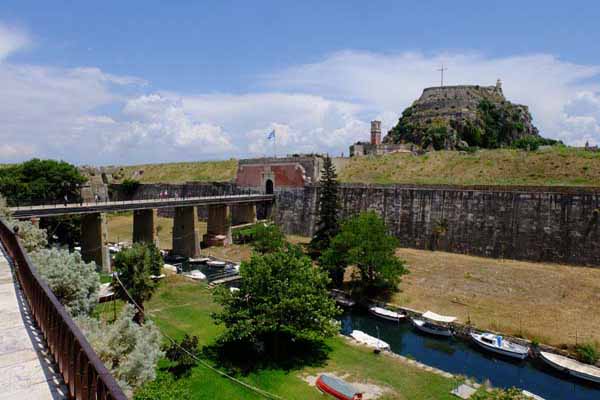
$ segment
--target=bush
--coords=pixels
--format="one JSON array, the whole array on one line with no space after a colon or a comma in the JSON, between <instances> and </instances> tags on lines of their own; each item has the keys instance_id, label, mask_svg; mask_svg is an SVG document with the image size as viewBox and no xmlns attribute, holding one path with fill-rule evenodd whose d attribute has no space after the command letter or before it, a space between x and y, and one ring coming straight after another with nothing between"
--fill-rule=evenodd
<instances>
[{"instance_id":1,"label":"bush","mask_svg":"<svg viewBox=\"0 0 600 400\"><path fill-rule=\"evenodd\" d=\"M121 188L123 192L127 197L131 197L134 195L141 184L139 181L132 179L125 179L121 184Z\"/></svg>"},{"instance_id":2,"label":"bush","mask_svg":"<svg viewBox=\"0 0 600 400\"><path fill-rule=\"evenodd\" d=\"M596 343L585 343L576 346L575 350L578 358L581 362L594 365L600 358L600 352Z\"/></svg>"},{"instance_id":3,"label":"bush","mask_svg":"<svg viewBox=\"0 0 600 400\"><path fill-rule=\"evenodd\" d=\"M520 389L516 388L511 388L506 390L500 389L495 389L488 393L486 390L481 390L479 391L471 397L471 400L530 400L530 398L525 396Z\"/></svg>"},{"instance_id":4,"label":"bush","mask_svg":"<svg viewBox=\"0 0 600 400\"><path fill-rule=\"evenodd\" d=\"M148 382L134 392L133 400L187 400L191 399L191 394L185 386L185 383L176 381L171 374L161 371L157 375L155 380Z\"/></svg>"},{"instance_id":5,"label":"bush","mask_svg":"<svg viewBox=\"0 0 600 400\"><path fill-rule=\"evenodd\" d=\"M253 246L254 250L262 254L272 253L283 248L286 242L285 237L277 225L271 224L257 224L254 235L254 239Z\"/></svg>"},{"instance_id":6,"label":"bush","mask_svg":"<svg viewBox=\"0 0 600 400\"><path fill-rule=\"evenodd\" d=\"M9 223L16 232L21 241L21 243L27 252L30 253L42 249L48 245L48 242L46 230L38 228L29 221L10 220Z\"/></svg>"},{"instance_id":7,"label":"bush","mask_svg":"<svg viewBox=\"0 0 600 400\"><path fill-rule=\"evenodd\" d=\"M173 372L176 377L180 377L188 374L191 368L197 365L197 357L199 357L200 353L198 346L198 337L185 334L184 338L182 339L180 343L172 343L166 350L166 358L171 362L170 371Z\"/></svg>"},{"instance_id":8,"label":"bush","mask_svg":"<svg viewBox=\"0 0 600 400\"><path fill-rule=\"evenodd\" d=\"M29 254L42 278L47 282L49 287L58 299L72 315L89 315L97 303L100 281L99 276L96 272L94 263L85 263L78 252L71 253L67 250L54 248L50 249L42 249Z\"/></svg>"},{"instance_id":9,"label":"bush","mask_svg":"<svg viewBox=\"0 0 600 400\"><path fill-rule=\"evenodd\" d=\"M117 380L123 390L130 393L137 388L156 377L156 366L158 361L164 354L160 349L161 337L160 333L151 320L142 325L138 325L132 321L135 314L134 306L126 304L114 323L110 324L87 317L81 317L76 320L88 340L98 355Z\"/></svg>"}]
</instances>

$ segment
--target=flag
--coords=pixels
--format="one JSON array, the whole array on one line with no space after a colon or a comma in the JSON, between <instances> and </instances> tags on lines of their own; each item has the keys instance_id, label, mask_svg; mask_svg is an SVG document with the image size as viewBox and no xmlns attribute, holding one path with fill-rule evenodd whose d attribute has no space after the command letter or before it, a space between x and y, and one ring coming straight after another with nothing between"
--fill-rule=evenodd
<instances>
[{"instance_id":1,"label":"flag","mask_svg":"<svg viewBox=\"0 0 600 400\"><path fill-rule=\"evenodd\" d=\"M275 139L276 133L275 135L275 131L274 129L268 134L267 138L268 140L272 140Z\"/></svg>"}]
</instances>

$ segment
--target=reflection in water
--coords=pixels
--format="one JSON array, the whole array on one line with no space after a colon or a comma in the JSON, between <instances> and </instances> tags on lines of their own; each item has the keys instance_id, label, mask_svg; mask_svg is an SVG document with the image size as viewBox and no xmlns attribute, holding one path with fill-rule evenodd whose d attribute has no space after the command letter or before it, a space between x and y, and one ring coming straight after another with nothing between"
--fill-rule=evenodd
<instances>
[{"instance_id":1,"label":"reflection in water","mask_svg":"<svg viewBox=\"0 0 600 400\"><path fill-rule=\"evenodd\" d=\"M356 311L348 311L341 317L342 333L348 334L354 329L361 330L375 337L379 336L384 341L390 344L392 351L449 372L476 378L480 383L488 379L495 387L518 387L537 394L548 400L600 400L600 386L569 378L543 365L538 361L522 361L500 358L479 349L460 339L439 338L416 333L408 321L395 323Z\"/></svg>"}]
</instances>

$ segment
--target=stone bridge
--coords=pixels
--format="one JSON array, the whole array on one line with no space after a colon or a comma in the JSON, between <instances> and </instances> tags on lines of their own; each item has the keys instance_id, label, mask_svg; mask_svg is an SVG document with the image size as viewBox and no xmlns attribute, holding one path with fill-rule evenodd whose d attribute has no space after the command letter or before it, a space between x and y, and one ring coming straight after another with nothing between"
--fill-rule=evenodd
<instances>
[{"instance_id":1,"label":"stone bridge","mask_svg":"<svg viewBox=\"0 0 600 400\"><path fill-rule=\"evenodd\" d=\"M87 261L94 261L105 271L110 271L110 260L107 247L108 233L105 212L116 212L133 211L133 241L157 243L157 210L163 208L171 208L175 210L173 232L173 253L188 257L198 257L200 248L197 207L208 207L207 233L203 238L206 243L212 244L218 242L229 243L231 239L232 206L235 206L236 220L242 223L252 223L256 221L256 205L263 202L271 206L274 202L274 195L254 194L242 194L236 195L149 199L125 201L93 202L61 205L55 204L13 207L11 211L15 218L35 220L42 217L50 217L70 215L82 215L81 227L82 231L81 239L82 257Z\"/></svg>"}]
</instances>

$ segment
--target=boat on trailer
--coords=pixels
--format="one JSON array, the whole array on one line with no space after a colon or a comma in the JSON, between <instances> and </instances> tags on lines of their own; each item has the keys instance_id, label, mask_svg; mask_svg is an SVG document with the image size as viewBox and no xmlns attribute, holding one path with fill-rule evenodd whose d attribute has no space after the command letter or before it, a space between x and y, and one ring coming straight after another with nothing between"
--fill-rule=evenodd
<instances>
[{"instance_id":1,"label":"boat on trailer","mask_svg":"<svg viewBox=\"0 0 600 400\"><path fill-rule=\"evenodd\" d=\"M374 306L369 308L369 312L374 315L380 318L396 322L398 322L406 317L406 314L400 313L380 307Z\"/></svg>"},{"instance_id":2,"label":"boat on trailer","mask_svg":"<svg viewBox=\"0 0 600 400\"><path fill-rule=\"evenodd\" d=\"M547 364L556 369L564 372L572 376L589 381L597 383L600 383L600 368L592 365L583 363L574 359L560 355L542 351L540 353L540 358Z\"/></svg>"},{"instance_id":3,"label":"boat on trailer","mask_svg":"<svg viewBox=\"0 0 600 400\"><path fill-rule=\"evenodd\" d=\"M346 382L338 378L328 375L322 374L317 378L316 383L317 388L323 392L329 394L339 400L362 400L362 393Z\"/></svg>"},{"instance_id":4,"label":"boat on trailer","mask_svg":"<svg viewBox=\"0 0 600 400\"><path fill-rule=\"evenodd\" d=\"M421 318L413 318L412 322L416 329L429 334L438 336L449 337L453 336L452 329L444 324L447 324L455 321L457 317L449 316L445 316L434 313L430 311L425 312Z\"/></svg>"},{"instance_id":5,"label":"boat on trailer","mask_svg":"<svg viewBox=\"0 0 600 400\"><path fill-rule=\"evenodd\" d=\"M504 339L502 336L490 333L479 333L471 332L470 335L473 341L480 347L486 350L509 357L517 358L523 360L529 355L529 347L523 346Z\"/></svg>"}]
</instances>

